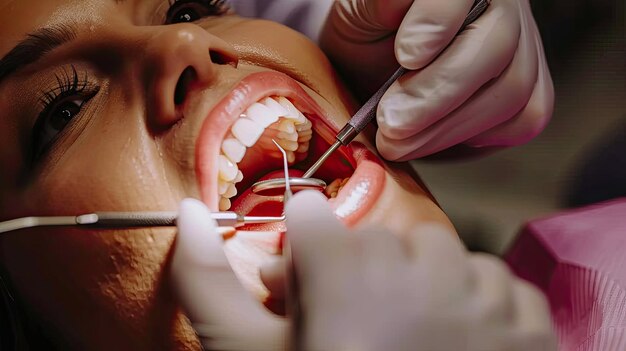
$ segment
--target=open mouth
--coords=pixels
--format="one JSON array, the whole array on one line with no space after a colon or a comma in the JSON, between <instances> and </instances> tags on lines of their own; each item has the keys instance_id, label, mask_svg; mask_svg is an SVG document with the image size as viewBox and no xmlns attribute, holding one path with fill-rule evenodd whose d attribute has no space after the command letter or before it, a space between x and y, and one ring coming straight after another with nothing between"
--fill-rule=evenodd
<instances>
[{"instance_id":1,"label":"open mouth","mask_svg":"<svg viewBox=\"0 0 626 351\"><path fill-rule=\"evenodd\" d=\"M287 153L291 177L301 176L331 145L340 126L326 114L313 98L294 80L284 74L271 71L251 74L240 81L232 91L212 108L202 125L196 144L196 172L202 200L211 210L232 210L242 215L281 216L283 211L282 193L270 197L254 194L251 189L252 185L259 180L284 177L282 154L271 140L276 141ZM380 160L362 144L354 142L348 147L340 147L313 176L326 182L327 186L324 192L335 215L347 225L355 225L373 209L385 186L385 173ZM244 286L266 304L269 309L279 314L283 312L284 304L281 298L275 298L260 280L259 267L272 256L281 254L285 222L268 224L248 225L238 228L237 233L224 242L224 249L231 264Z\"/></svg>"},{"instance_id":2,"label":"open mouth","mask_svg":"<svg viewBox=\"0 0 626 351\"><path fill-rule=\"evenodd\" d=\"M205 121L199 136L196 148L197 173L203 201L213 210L233 210L243 215L280 216L283 210L282 195L266 196L254 194L251 190L252 185L259 180L284 177L282 154L273 142L274 139L286 152L292 178L300 176L330 147L339 128L333 120L327 117L311 96L306 93L300 85L286 75L275 72L263 72L250 75L243 79L228 96L215 106ZM349 223L354 223L367 212L382 189L384 175L377 159L362 145L343 147L336 151L312 177L326 181L327 186L324 192L340 218ZM245 230L284 231L284 224L246 226Z\"/></svg>"}]
</instances>

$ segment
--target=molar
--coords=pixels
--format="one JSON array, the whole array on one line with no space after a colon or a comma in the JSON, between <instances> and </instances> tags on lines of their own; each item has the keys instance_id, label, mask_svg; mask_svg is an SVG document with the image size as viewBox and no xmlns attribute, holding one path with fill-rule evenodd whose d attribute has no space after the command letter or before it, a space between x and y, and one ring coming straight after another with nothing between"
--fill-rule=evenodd
<instances>
[{"instance_id":1,"label":"molar","mask_svg":"<svg viewBox=\"0 0 626 351\"><path fill-rule=\"evenodd\" d=\"M287 133L296 133L296 130L293 121L288 119L283 119L276 125L275 126L277 130Z\"/></svg>"},{"instance_id":2,"label":"molar","mask_svg":"<svg viewBox=\"0 0 626 351\"><path fill-rule=\"evenodd\" d=\"M297 141L292 141L281 139L276 140L276 141L281 147L287 151L294 151L298 150L298 146L299 146Z\"/></svg>"}]
</instances>

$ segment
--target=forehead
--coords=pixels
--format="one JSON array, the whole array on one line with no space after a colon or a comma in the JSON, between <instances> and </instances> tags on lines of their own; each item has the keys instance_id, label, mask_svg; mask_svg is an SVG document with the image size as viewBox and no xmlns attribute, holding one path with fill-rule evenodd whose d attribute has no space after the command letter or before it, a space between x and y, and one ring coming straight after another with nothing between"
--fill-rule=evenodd
<instances>
[{"instance_id":1,"label":"forehead","mask_svg":"<svg viewBox=\"0 0 626 351\"><path fill-rule=\"evenodd\" d=\"M65 23L69 21L76 22L91 22L98 21L98 8L106 2L118 2L114 0L4 0L0 0L0 33L2 33L0 41L0 57L7 53L16 43L23 39L28 34L42 27L57 23Z\"/></svg>"}]
</instances>

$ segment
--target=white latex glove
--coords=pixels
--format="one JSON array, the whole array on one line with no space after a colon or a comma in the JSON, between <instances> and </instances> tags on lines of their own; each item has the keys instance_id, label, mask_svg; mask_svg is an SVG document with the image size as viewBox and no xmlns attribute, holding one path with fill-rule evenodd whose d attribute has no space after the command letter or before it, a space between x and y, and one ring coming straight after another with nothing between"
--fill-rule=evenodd
<instances>
[{"instance_id":1,"label":"white latex glove","mask_svg":"<svg viewBox=\"0 0 626 351\"><path fill-rule=\"evenodd\" d=\"M536 291L524 283L514 279L499 261L480 255L468 255L453 234L438 228L425 228L410 235L404 244L393 236L381 230L347 231L334 217L323 197L315 192L296 195L289 205L287 214L290 238L300 286L300 302L303 308L301 344L305 350L517 350L549 350L553 344L545 301ZM208 209L199 201L188 199L181 203L178 226L179 230L172 262L172 276L175 289L205 348L209 350L286 350L287 324L284 319L272 315L243 288L230 267L222 249L222 234L210 216ZM263 271L264 280L273 293L281 288L285 270L283 262Z\"/></svg>"},{"instance_id":2,"label":"white latex glove","mask_svg":"<svg viewBox=\"0 0 626 351\"><path fill-rule=\"evenodd\" d=\"M273 315L243 287L232 270L223 250L223 232L211 218L208 208L202 202L192 199L184 199L180 206L178 221L178 233L173 254L171 272L174 287L185 311L199 336L204 347L208 350L282 350L286 348L287 323L285 319Z\"/></svg>"},{"instance_id":3,"label":"white latex glove","mask_svg":"<svg viewBox=\"0 0 626 351\"><path fill-rule=\"evenodd\" d=\"M543 130L552 114L554 101L553 85L545 58L539 33L533 18L528 0L494 0L484 14L455 38L474 0L337 0L334 5L320 39L321 46L346 77L347 82L367 97L391 75L399 63L406 68L412 70L391 87L380 103L377 118L378 123L377 146L382 156L390 160L407 160L426 156L460 144L475 147L511 146L527 142Z\"/></svg>"},{"instance_id":4,"label":"white latex glove","mask_svg":"<svg viewBox=\"0 0 626 351\"><path fill-rule=\"evenodd\" d=\"M547 303L539 292L526 283L515 278L501 261L489 255L468 253L454 234L440 227L425 226L408 235L404 242L384 230L369 229L349 231L336 219L323 196L314 192L302 192L293 197L287 208L287 226L299 287L303 326L302 345L304 350L466 350L489 351L502 350L550 350L555 349ZM265 281L280 281L283 269L276 272L265 272Z\"/></svg>"}]
</instances>

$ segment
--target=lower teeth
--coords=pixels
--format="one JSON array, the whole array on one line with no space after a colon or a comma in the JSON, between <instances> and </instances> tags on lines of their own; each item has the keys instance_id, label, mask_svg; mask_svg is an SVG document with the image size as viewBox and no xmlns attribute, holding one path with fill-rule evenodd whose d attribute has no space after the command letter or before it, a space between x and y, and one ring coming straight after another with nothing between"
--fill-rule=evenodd
<instances>
[{"instance_id":1,"label":"lower teeth","mask_svg":"<svg viewBox=\"0 0 626 351\"><path fill-rule=\"evenodd\" d=\"M328 185L324 191L324 193L327 197L332 198L336 198L338 194L345 185L346 185L350 178L348 178L340 179L340 178L335 180Z\"/></svg>"}]
</instances>

